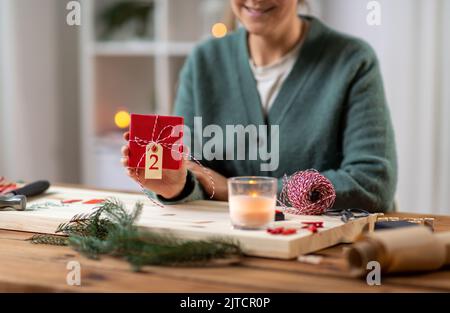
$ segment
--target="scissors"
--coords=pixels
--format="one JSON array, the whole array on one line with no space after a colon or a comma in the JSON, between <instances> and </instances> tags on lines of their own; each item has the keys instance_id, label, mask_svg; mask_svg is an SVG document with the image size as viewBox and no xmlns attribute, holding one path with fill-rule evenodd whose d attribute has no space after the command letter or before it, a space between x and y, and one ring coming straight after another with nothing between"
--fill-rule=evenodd
<instances>
[{"instance_id":1,"label":"scissors","mask_svg":"<svg viewBox=\"0 0 450 313\"><path fill-rule=\"evenodd\" d=\"M367 211L362 209L353 208L349 208L351 209L337 209L329 210L325 212L325 215L332 216L341 216L341 220L345 223L346 223L350 220L356 219L357 218L366 217L370 215L371 214Z\"/></svg>"}]
</instances>

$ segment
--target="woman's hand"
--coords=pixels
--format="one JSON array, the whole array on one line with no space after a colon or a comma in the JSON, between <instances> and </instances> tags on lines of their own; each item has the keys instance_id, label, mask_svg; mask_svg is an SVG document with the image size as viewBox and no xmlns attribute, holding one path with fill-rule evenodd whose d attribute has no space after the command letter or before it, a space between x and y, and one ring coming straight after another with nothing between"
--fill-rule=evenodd
<instances>
[{"instance_id":1,"label":"woman's hand","mask_svg":"<svg viewBox=\"0 0 450 313\"><path fill-rule=\"evenodd\" d=\"M145 179L145 169L136 169L128 167L129 155L129 148L128 144L122 147L121 151L122 155L121 162L126 169L129 176L134 180L145 188L167 199L170 199L175 197L181 193L185 185L187 172L186 165L187 162L183 159L181 168L177 170L172 170L162 169L162 179ZM123 136L127 142L129 139L129 132L125 132Z\"/></svg>"},{"instance_id":2,"label":"woman's hand","mask_svg":"<svg viewBox=\"0 0 450 313\"><path fill-rule=\"evenodd\" d=\"M186 166L196 177L199 182L205 190L209 196L213 193L213 185L210 178L212 178L214 185L214 194L213 199L221 201L228 201L228 189L227 178L220 174L208 168L203 167L196 163L192 161L186 161Z\"/></svg>"}]
</instances>

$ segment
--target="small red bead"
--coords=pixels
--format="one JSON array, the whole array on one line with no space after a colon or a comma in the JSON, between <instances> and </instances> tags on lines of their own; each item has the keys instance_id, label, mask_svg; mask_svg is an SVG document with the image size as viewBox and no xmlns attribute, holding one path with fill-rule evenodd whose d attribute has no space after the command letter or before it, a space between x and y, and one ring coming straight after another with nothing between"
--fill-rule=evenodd
<instances>
[{"instance_id":1,"label":"small red bead","mask_svg":"<svg viewBox=\"0 0 450 313\"><path fill-rule=\"evenodd\" d=\"M284 227L279 227L275 228L269 228L268 227L267 232L274 235L282 234L284 230Z\"/></svg>"},{"instance_id":2,"label":"small red bead","mask_svg":"<svg viewBox=\"0 0 450 313\"><path fill-rule=\"evenodd\" d=\"M323 227L323 221L320 221L316 222L302 222L302 224L307 225L315 225L317 227Z\"/></svg>"},{"instance_id":3,"label":"small red bead","mask_svg":"<svg viewBox=\"0 0 450 313\"><path fill-rule=\"evenodd\" d=\"M272 234L278 234L282 231L278 228L274 229L273 228Z\"/></svg>"},{"instance_id":4,"label":"small red bead","mask_svg":"<svg viewBox=\"0 0 450 313\"><path fill-rule=\"evenodd\" d=\"M317 233L317 231L318 231L316 226L314 225L310 225L308 228L308 230L312 232L313 233Z\"/></svg>"},{"instance_id":5,"label":"small red bead","mask_svg":"<svg viewBox=\"0 0 450 313\"><path fill-rule=\"evenodd\" d=\"M290 229L284 229L282 233L282 235L289 235L294 234L298 231L297 230L293 228L288 228Z\"/></svg>"}]
</instances>

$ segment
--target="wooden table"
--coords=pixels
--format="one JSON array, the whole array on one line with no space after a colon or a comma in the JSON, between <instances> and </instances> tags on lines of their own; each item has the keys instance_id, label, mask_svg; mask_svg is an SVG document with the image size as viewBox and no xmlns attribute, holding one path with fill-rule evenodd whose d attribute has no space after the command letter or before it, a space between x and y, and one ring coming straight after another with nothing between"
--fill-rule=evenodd
<instances>
[{"instance_id":1,"label":"wooden table","mask_svg":"<svg viewBox=\"0 0 450 313\"><path fill-rule=\"evenodd\" d=\"M450 269L436 272L406 276L390 276L382 277L381 286L368 286L364 279L359 280L350 277L342 256L343 244L318 252L323 258L320 264L315 265L298 262L249 257L245 258L241 264L225 267L182 268L146 266L141 273L133 273L126 262L109 257L104 257L99 261L87 259L68 247L34 245L25 240L33 234L22 232L0 230L0 291L17 292L191 292L408 292L431 291L450 291ZM69 286L66 282L66 277L69 271L66 267L69 261L78 261L81 266L81 286ZM450 230L450 217L435 216L435 231ZM397 213L389 216L421 216L416 214Z\"/></svg>"}]
</instances>

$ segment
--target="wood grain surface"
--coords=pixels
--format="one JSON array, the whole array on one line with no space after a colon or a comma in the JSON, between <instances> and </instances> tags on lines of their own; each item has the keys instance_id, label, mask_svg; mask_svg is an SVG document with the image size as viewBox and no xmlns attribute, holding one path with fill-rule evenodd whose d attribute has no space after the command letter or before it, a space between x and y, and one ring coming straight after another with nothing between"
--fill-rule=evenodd
<instances>
[{"instance_id":1,"label":"wood grain surface","mask_svg":"<svg viewBox=\"0 0 450 313\"><path fill-rule=\"evenodd\" d=\"M199 240L211 238L224 238L239 242L246 255L290 259L341 243L349 243L355 241L362 232L371 231L376 219L376 215L359 218L345 223L337 216L310 216L285 214L287 220L274 222L272 227L296 228L297 233L289 235L273 235L264 230L244 230L234 229L231 225L229 215L228 203L216 201L198 201L161 207L157 205L142 194L132 194L62 187L51 187L46 194L28 202L26 211L1 211L0 220L0 229L35 232L40 233L54 233L59 224L67 222L75 215L92 213L97 204L87 204L85 203L108 198L115 198L120 200L130 212L137 201L142 202L144 207L137 223L142 228L159 232L168 232L180 238ZM319 228L317 234L303 228L302 222L318 221L323 222L323 228Z\"/></svg>"},{"instance_id":2,"label":"wood grain surface","mask_svg":"<svg viewBox=\"0 0 450 313\"><path fill-rule=\"evenodd\" d=\"M382 277L381 286L370 286L363 280L351 278L341 253L347 245L338 245L315 253L322 258L319 264L307 264L292 260L281 260L252 257L245 257L240 264L232 266L192 268L147 266L139 273L132 272L127 262L118 259L107 257L98 260L89 260L67 247L34 245L25 240L33 234L26 232L0 230L0 291L7 292L391 292L450 291L450 268L436 272ZM69 261L78 261L81 266L81 286L69 286L66 282L66 277L69 271L66 267ZM436 231L450 231L450 217L434 215ZM390 216L422 217L416 214L397 213Z\"/></svg>"}]
</instances>

